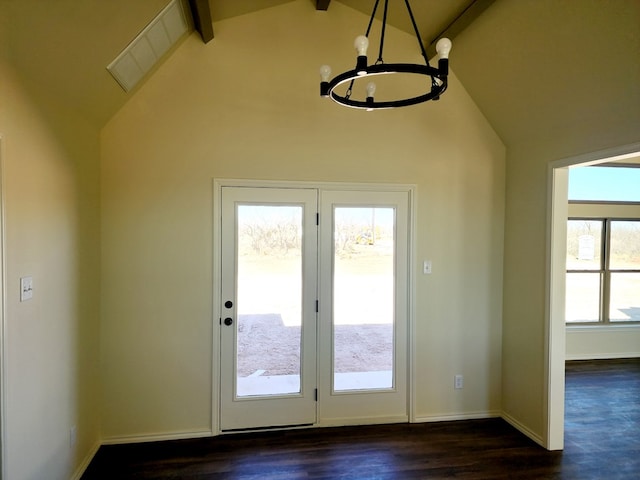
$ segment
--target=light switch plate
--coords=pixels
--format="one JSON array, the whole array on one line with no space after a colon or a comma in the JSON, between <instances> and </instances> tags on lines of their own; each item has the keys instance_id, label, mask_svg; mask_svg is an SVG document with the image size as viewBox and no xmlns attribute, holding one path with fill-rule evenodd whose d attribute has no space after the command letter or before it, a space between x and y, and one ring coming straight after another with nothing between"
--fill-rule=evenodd
<instances>
[{"instance_id":1,"label":"light switch plate","mask_svg":"<svg viewBox=\"0 0 640 480\"><path fill-rule=\"evenodd\" d=\"M30 276L20 278L20 301L23 302L29 300L33 297L33 280L31 276Z\"/></svg>"},{"instance_id":2,"label":"light switch plate","mask_svg":"<svg viewBox=\"0 0 640 480\"><path fill-rule=\"evenodd\" d=\"M425 260L423 263L423 274L431 274L432 272L432 264L431 260Z\"/></svg>"}]
</instances>

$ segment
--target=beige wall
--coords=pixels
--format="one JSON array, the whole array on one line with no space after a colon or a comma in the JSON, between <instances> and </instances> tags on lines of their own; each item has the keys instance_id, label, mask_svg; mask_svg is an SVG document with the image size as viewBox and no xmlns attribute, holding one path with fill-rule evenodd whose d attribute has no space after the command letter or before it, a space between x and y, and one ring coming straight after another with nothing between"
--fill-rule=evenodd
<instances>
[{"instance_id":1,"label":"beige wall","mask_svg":"<svg viewBox=\"0 0 640 480\"><path fill-rule=\"evenodd\" d=\"M454 76L441 102L398 110L368 113L341 108L318 97L318 67L331 60L335 71L352 65L353 30L335 25L366 24L367 18L337 2L328 12L318 12L305 0L216 23L216 39L205 46L194 33L102 130L102 320L103 436L108 439L205 433L211 429L211 396L219 394L212 380L213 369L219 369L211 339L218 315L212 311L212 202L212 178L401 183L418 185L416 263L433 260L433 275L416 277L416 375L415 416L420 420L500 413L502 266L504 194L504 147ZM415 39L398 33L400 48L415 49ZM465 389L453 390L453 375L465 374ZM314 41L299 42L305 35Z\"/></svg>"},{"instance_id":2,"label":"beige wall","mask_svg":"<svg viewBox=\"0 0 640 480\"><path fill-rule=\"evenodd\" d=\"M640 328L636 325L617 325L609 327L601 327L575 326L567 328L566 339L566 360L608 359L613 358L627 358L640 357Z\"/></svg>"},{"instance_id":3,"label":"beige wall","mask_svg":"<svg viewBox=\"0 0 640 480\"><path fill-rule=\"evenodd\" d=\"M99 229L98 132L46 96L41 96L22 82L6 62L0 59L0 135L2 139L3 186L6 268L5 273L4 364L4 420L4 472L7 479L53 479L68 480L97 446L100 438L98 400L99 393L98 336L99 293ZM19 278L32 275L34 294L32 301L19 302ZM72 447L69 433L73 425L77 427L77 441Z\"/></svg>"}]
</instances>

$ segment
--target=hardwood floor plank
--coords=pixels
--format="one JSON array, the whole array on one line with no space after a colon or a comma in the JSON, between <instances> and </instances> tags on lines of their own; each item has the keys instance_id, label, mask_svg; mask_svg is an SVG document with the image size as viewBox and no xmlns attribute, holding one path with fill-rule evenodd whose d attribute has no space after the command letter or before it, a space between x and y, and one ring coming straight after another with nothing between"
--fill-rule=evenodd
<instances>
[{"instance_id":1,"label":"hardwood floor plank","mask_svg":"<svg viewBox=\"0 0 640 480\"><path fill-rule=\"evenodd\" d=\"M226 479L294 480L365 479L374 480L459 478L472 480L503 479L638 479L640 470L640 359L567 363L566 420L565 451L549 453L500 419L414 424L322 428L225 435L211 438L101 447L82 480L172 479L197 480Z\"/></svg>"},{"instance_id":2,"label":"hardwood floor plank","mask_svg":"<svg viewBox=\"0 0 640 480\"><path fill-rule=\"evenodd\" d=\"M583 471L592 473L590 478L623 479L640 478L640 359L619 359L614 360L578 361L567 362L566 371L565 415L565 452L567 467L578 474Z\"/></svg>"}]
</instances>

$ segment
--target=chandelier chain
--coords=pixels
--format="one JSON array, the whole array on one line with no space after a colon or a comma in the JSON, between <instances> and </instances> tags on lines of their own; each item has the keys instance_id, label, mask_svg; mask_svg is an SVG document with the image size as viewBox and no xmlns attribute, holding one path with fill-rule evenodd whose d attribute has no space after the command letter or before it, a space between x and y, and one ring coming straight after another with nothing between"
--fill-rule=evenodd
<instances>
[{"instance_id":1,"label":"chandelier chain","mask_svg":"<svg viewBox=\"0 0 640 480\"><path fill-rule=\"evenodd\" d=\"M378 6L380 0L376 0L375 4L374 5L373 10L365 35L366 36L368 37L371 30L372 25Z\"/></svg>"},{"instance_id":2,"label":"chandelier chain","mask_svg":"<svg viewBox=\"0 0 640 480\"><path fill-rule=\"evenodd\" d=\"M422 55L427 65L429 62L425 48L416 22L411 8L408 0L404 0L412 23L416 37L418 41Z\"/></svg>"},{"instance_id":3,"label":"chandelier chain","mask_svg":"<svg viewBox=\"0 0 640 480\"><path fill-rule=\"evenodd\" d=\"M378 58L376 64L380 63L384 63L383 60L383 52L385 35L387 19L388 9L388 4L389 0L385 0L384 10L383 17L383 21L381 31L379 51Z\"/></svg>"},{"instance_id":4,"label":"chandelier chain","mask_svg":"<svg viewBox=\"0 0 640 480\"><path fill-rule=\"evenodd\" d=\"M352 93L352 89L355 81L355 79L352 79L346 91L345 96L346 99L349 99Z\"/></svg>"}]
</instances>

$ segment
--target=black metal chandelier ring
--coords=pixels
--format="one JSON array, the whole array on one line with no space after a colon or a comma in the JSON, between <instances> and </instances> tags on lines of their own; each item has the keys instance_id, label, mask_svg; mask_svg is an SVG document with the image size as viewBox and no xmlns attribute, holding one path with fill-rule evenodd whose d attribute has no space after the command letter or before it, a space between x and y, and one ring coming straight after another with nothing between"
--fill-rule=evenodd
<instances>
[{"instance_id":1,"label":"black metal chandelier ring","mask_svg":"<svg viewBox=\"0 0 640 480\"><path fill-rule=\"evenodd\" d=\"M366 75L359 75L355 69L338 75L329 82L322 86L326 95L339 104L350 107L368 110L402 107L412 105L436 99L447 89L447 75L441 75L442 71L428 65L423 65L403 63L394 64L379 64L371 65L366 68ZM390 101L377 101L371 96L364 101L351 99L349 95L339 95L335 90L339 85L359 79L363 80L370 76L392 74L398 73L416 74L431 77L431 90L425 94L409 98Z\"/></svg>"},{"instance_id":2,"label":"black metal chandelier ring","mask_svg":"<svg viewBox=\"0 0 640 480\"><path fill-rule=\"evenodd\" d=\"M354 46L358 53L355 68L340 74L331 79L331 68L327 65L323 65L320 69L321 82L320 87L320 96L331 99L341 105L359 109L371 110L401 107L413 105L431 100L438 100L440 96L447 88L447 79L449 71L449 62L448 58L451 47L451 40L441 37L436 44L436 50L439 56L437 68L431 66L408 0L404 1L425 64L395 63L384 63L383 58L384 44L389 0L384 0L384 9L381 27L378 58L374 64L368 66L367 51L369 44L369 37L376 13L381 0L375 0L371 16L365 34L359 36L355 39ZM371 76L402 73L428 76L432 80L425 86L431 90L421 95L395 100L375 101L376 86L372 81L367 84L365 100L357 100L352 98L354 80ZM339 94L335 89L346 82L351 82L344 95Z\"/></svg>"}]
</instances>

